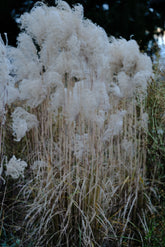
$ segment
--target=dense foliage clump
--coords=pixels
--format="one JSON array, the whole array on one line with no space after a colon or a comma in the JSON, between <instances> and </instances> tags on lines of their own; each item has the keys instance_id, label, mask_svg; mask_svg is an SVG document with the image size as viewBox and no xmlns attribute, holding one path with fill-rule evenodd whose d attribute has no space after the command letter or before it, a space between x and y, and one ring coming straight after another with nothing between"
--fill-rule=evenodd
<instances>
[{"instance_id":1,"label":"dense foliage clump","mask_svg":"<svg viewBox=\"0 0 165 247\"><path fill-rule=\"evenodd\" d=\"M30 13L25 13L21 18L21 32L18 37L16 48L5 45L1 40L0 47L1 56L0 65L0 81L1 93L0 98L1 150L1 176L5 179L9 178L17 179L22 177L20 196L24 202L23 236L22 243L28 247L33 240L33 246L101 246L113 244L121 247L127 238L127 244L133 245L139 239L143 242L143 231L145 220L144 216L146 212L154 213L154 209L149 196L145 196L148 189L146 181L146 153L148 126L148 114L146 110L146 102L148 83L152 75L152 62L145 54L140 53L137 43L133 40L127 41L123 39L109 39L104 30L83 17L83 9L81 5L76 5L72 10L66 2L60 1L56 7L49 7L40 3L33 8ZM13 151L8 155L8 140L12 133ZM5 129L5 125L8 121L10 128L9 134Z\"/></svg>"}]
</instances>

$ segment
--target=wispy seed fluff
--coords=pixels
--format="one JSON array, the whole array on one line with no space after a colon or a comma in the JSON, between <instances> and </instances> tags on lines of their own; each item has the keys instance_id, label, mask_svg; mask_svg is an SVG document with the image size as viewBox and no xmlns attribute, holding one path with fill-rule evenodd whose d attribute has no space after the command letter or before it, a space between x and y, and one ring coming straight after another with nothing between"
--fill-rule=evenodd
<instances>
[{"instance_id":1,"label":"wispy seed fluff","mask_svg":"<svg viewBox=\"0 0 165 247\"><path fill-rule=\"evenodd\" d=\"M0 35L0 116L3 112L4 114L5 105L7 104L9 105L19 98L19 93L17 89L15 88L14 81L11 75L10 76L11 70L11 66L10 61L8 57L8 49L9 49L7 45L5 45Z\"/></svg>"},{"instance_id":2,"label":"wispy seed fluff","mask_svg":"<svg viewBox=\"0 0 165 247\"><path fill-rule=\"evenodd\" d=\"M112 109L113 103L118 104L121 98L133 97L137 89L143 92L146 90L147 82L152 73L152 67L150 59L147 56L140 53L137 43L133 40L127 41L123 39L118 40L112 39L110 43L104 30L83 17L83 9L81 5L77 5L72 9L64 1L59 1L58 7L48 7L42 4L33 8L30 13L26 13L21 16L21 25L22 31L19 35L17 40L18 44L17 48L9 48L9 55L12 65L11 69L14 73L13 79L19 90L19 98L22 102L23 107L29 106L35 108L42 104L45 99L49 99L49 109L56 115L60 106L63 110L63 114L67 116L70 121L74 121L82 110L86 119L95 120L99 124L104 122L103 116L106 116L107 109ZM17 139L19 141L29 128L24 125L24 129ZM100 119L100 112L102 112L102 116ZM17 131L14 129L15 136Z\"/></svg>"},{"instance_id":3,"label":"wispy seed fluff","mask_svg":"<svg viewBox=\"0 0 165 247\"><path fill-rule=\"evenodd\" d=\"M20 177L24 177L24 171L27 166L27 163L24 161L19 160L21 159L16 159L16 158L13 154L13 156L8 163L9 164L4 165L6 166L6 170L5 172L6 176L10 176L14 179L18 179Z\"/></svg>"},{"instance_id":4,"label":"wispy seed fluff","mask_svg":"<svg viewBox=\"0 0 165 247\"><path fill-rule=\"evenodd\" d=\"M12 114L13 122L12 129L13 127L13 133L16 138L16 139L14 140L19 141L25 136L26 132L35 127L37 127L38 123L37 119L35 115L29 113L22 108L21 107L17 107Z\"/></svg>"}]
</instances>

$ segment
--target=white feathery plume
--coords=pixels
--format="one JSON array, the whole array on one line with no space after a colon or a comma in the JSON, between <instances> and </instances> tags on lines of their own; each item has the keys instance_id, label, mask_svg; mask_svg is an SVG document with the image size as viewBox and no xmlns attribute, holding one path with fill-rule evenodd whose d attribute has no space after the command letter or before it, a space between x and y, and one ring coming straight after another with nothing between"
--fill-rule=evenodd
<instances>
[{"instance_id":1,"label":"white feathery plume","mask_svg":"<svg viewBox=\"0 0 165 247\"><path fill-rule=\"evenodd\" d=\"M36 107L43 102L47 95L47 90L42 80L42 78L37 78L39 79L26 79L22 80L19 87L20 95L20 99L24 101L25 99L26 101L26 105L32 107L30 108L34 108Z\"/></svg>"},{"instance_id":2,"label":"white feathery plume","mask_svg":"<svg viewBox=\"0 0 165 247\"><path fill-rule=\"evenodd\" d=\"M37 127L38 123L38 121L35 115L29 113L22 108L21 107L17 107L12 114L13 124L12 123L13 134L16 138L16 141L19 141L25 136L26 132L35 127Z\"/></svg>"},{"instance_id":3,"label":"white feathery plume","mask_svg":"<svg viewBox=\"0 0 165 247\"><path fill-rule=\"evenodd\" d=\"M8 163L9 164L5 164L6 168L5 174L7 175L5 176L10 176L14 179L18 179L20 177L24 177L24 171L27 166L27 163L24 161L19 160L21 159L16 159L16 158L13 154L13 156Z\"/></svg>"},{"instance_id":4,"label":"white feathery plume","mask_svg":"<svg viewBox=\"0 0 165 247\"><path fill-rule=\"evenodd\" d=\"M125 116L126 112L125 110L121 110L123 111L119 111L116 113L111 115L109 121L108 127L104 134L103 139L103 141L109 141L111 137L119 135L123 129L123 117Z\"/></svg>"}]
</instances>

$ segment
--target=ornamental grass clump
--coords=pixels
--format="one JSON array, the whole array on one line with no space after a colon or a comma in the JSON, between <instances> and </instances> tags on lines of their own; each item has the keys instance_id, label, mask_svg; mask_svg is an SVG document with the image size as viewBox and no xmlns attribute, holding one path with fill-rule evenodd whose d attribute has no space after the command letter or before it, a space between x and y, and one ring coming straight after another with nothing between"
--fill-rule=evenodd
<instances>
[{"instance_id":1,"label":"ornamental grass clump","mask_svg":"<svg viewBox=\"0 0 165 247\"><path fill-rule=\"evenodd\" d=\"M12 120L13 137L17 143L25 139L27 148L25 160L28 164L31 176L23 188L23 193L27 202L27 214L25 218L25 229L24 246L33 239L35 246L102 246L113 243L120 247L125 238L128 244L139 236L141 237L140 227L138 219L146 209L153 210L148 199L144 197L145 183L146 139L148 115L145 110L145 100L147 92L147 84L152 74L152 65L150 59L144 54L140 53L138 45L134 40L114 39L109 40L104 30L83 17L83 9L81 5L76 5L72 10L66 2L58 1L57 7L48 7L40 2L30 12L22 15L20 20L21 32L18 37L16 48L8 47L7 57L10 62L10 73L16 94L11 115Z\"/></svg>"}]
</instances>

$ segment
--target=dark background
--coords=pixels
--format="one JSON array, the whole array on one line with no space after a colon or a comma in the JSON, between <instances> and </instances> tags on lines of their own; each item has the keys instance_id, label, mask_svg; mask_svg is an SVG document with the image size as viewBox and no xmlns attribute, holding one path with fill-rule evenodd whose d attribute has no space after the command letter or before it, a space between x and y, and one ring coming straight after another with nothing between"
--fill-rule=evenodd
<instances>
[{"instance_id":1,"label":"dark background","mask_svg":"<svg viewBox=\"0 0 165 247\"><path fill-rule=\"evenodd\" d=\"M99 25L104 28L109 36L122 37L128 39L133 38L137 41L140 46L141 50L147 51L152 53L154 50L154 46L155 34L157 34L157 29L159 26L162 33L164 29L165 5L165 0L98 0L95 1L91 0L66 0L71 6L77 3L81 3L84 7L84 15L95 23ZM4 40L4 33L7 33L8 39L10 45L16 45L16 38L19 32L19 27L15 20L23 13L30 10L33 6L36 0L0 0L0 32ZM49 5L55 5L54 0L47 0L41 1ZM148 51L150 50L152 46L152 50Z\"/></svg>"}]
</instances>

